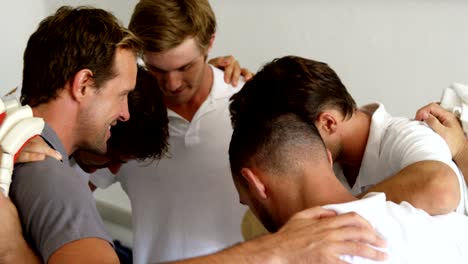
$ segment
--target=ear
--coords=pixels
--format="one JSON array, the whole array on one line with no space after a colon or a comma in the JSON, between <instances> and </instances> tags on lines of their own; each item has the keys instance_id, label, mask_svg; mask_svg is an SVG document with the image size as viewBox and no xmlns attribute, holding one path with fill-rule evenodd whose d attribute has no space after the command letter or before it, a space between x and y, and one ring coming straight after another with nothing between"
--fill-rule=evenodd
<instances>
[{"instance_id":1,"label":"ear","mask_svg":"<svg viewBox=\"0 0 468 264\"><path fill-rule=\"evenodd\" d=\"M337 130L338 121L336 117L330 112L321 112L317 118L315 122L315 124L320 133L322 137L322 138L328 136L333 135Z\"/></svg>"},{"instance_id":2,"label":"ear","mask_svg":"<svg viewBox=\"0 0 468 264\"><path fill-rule=\"evenodd\" d=\"M253 171L248 168L241 168L241 173L245 180L248 182L249 188L254 194L262 199L267 199L266 189L264 184L261 180Z\"/></svg>"},{"instance_id":3,"label":"ear","mask_svg":"<svg viewBox=\"0 0 468 264\"><path fill-rule=\"evenodd\" d=\"M94 93L95 91L92 71L88 69L83 69L78 72L75 75L71 81L71 93L74 99L80 102L84 100L84 98L90 94L92 92Z\"/></svg>"},{"instance_id":4,"label":"ear","mask_svg":"<svg viewBox=\"0 0 468 264\"><path fill-rule=\"evenodd\" d=\"M210 53L214 43L215 39L215 34L213 34L210 39L209 44L207 48L206 54L209 54Z\"/></svg>"}]
</instances>

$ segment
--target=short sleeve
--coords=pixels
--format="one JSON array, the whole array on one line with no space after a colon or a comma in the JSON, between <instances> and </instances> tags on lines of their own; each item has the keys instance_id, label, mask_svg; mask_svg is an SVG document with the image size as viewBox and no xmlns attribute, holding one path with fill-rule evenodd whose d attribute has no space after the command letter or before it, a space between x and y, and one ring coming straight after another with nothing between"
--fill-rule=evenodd
<instances>
[{"instance_id":1,"label":"short sleeve","mask_svg":"<svg viewBox=\"0 0 468 264\"><path fill-rule=\"evenodd\" d=\"M57 250L66 244L83 238L100 238L112 244L112 240L105 230L103 223L96 208L95 201L86 180L73 169L66 165L48 157L45 161L23 164L15 168L10 196L18 209L26 238L42 257L43 261L47 263L50 256Z\"/></svg>"}]
</instances>

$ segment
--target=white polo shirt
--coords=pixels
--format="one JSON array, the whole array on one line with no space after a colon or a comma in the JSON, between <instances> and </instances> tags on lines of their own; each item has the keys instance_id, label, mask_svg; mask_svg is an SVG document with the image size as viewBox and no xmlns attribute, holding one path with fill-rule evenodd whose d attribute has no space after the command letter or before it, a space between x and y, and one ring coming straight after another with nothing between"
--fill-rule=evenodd
<instances>
[{"instance_id":1,"label":"white polo shirt","mask_svg":"<svg viewBox=\"0 0 468 264\"><path fill-rule=\"evenodd\" d=\"M369 263L402 264L400 263L417 264L421 263L430 264L450 263L457 264L468 263L468 217L457 213L435 216L428 215L425 211L415 208L405 201L400 204L396 204L392 202L386 202L386 197L384 193L370 193L360 200L347 203L323 206L323 207L334 210L339 214L343 214L349 212L356 212L366 219L387 242L387 247L383 250L388 254L389 258L385 261L379 262L347 255L341 256L341 259L350 263Z\"/></svg>"},{"instance_id":2,"label":"white polo shirt","mask_svg":"<svg viewBox=\"0 0 468 264\"><path fill-rule=\"evenodd\" d=\"M419 161L428 160L433 160L443 162L452 168L455 172L459 181L461 198L456 212L467 214L467 187L463 176L457 166L452 160L451 153L445 141L423 122L411 120L407 118L399 118L393 117L387 112L382 104L371 104L362 107L363 110L372 113L372 116L368 140L358 176L355 183L351 188L347 182L339 165L335 165L335 173L342 183L351 191L353 195L357 195L367 190L374 185L395 174L409 165Z\"/></svg>"},{"instance_id":3,"label":"white polo shirt","mask_svg":"<svg viewBox=\"0 0 468 264\"><path fill-rule=\"evenodd\" d=\"M116 179L120 182L131 200L134 237L134 246L133 251L135 263L153 263L208 254L242 241L240 226L242 217L247 208L239 204L239 198L231 177L228 155L228 149L232 131L228 106L230 97L239 90L243 83L234 88L224 82L224 72L212 67L214 75L213 86L208 97L196 113L193 120L189 122L174 112L168 109L170 139L168 157L159 161L138 163L133 161L123 166L116 178L94 177L90 178L101 187Z\"/></svg>"}]
</instances>

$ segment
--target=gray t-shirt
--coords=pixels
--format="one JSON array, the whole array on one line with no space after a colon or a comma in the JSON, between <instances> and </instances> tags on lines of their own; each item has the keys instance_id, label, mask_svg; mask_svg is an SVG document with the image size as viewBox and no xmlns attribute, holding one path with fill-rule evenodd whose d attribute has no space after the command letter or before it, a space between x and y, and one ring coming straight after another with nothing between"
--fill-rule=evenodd
<instances>
[{"instance_id":1,"label":"gray t-shirt","mask_svg":"<svg viewBox=\"0 0 468 264\"><path fill-rule=\"evenodd\" d=\"M22 223L24 235L32 247L36 249L45 263L55 251L70 242L86 238L101 238L112 244L112 240L106 231L96 208L95 201L86 179L70 167L69 160L66 158L61 162L48 157L45 161L22 164L15 167L10 193L11 199L17 206ZM67 157L64 147L51 127L46 124L42 136L50 146L61 153L63 157Z\"/></svg>"}]
</instances>

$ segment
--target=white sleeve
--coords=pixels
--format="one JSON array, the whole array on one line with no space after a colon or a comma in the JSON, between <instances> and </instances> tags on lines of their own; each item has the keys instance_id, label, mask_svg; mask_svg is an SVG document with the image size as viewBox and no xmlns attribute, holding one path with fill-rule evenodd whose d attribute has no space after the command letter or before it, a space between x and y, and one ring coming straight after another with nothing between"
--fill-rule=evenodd
<instances>
[{"instance_id":1,"label":"white sleeve","mask_svg":"<svg viewBox=\"0 0 468 264\"><path fill-rule=\"evenodd\" d=\"M95 185L96 187L104 189L115 183L118 180L116 175L112 174L107 168L102 168L104 169L100 169L95 172L91 174L89 174L89 181Z\"/></svg>"},{"instance_id":2,"label":"white sleeve","mask_svg":"<svg viewBox=\"0 0 468 264\"><path fill-rule=\"evenodd\" d=\"M397 172L411 164L425 160L431 160L443 162L453 169L459 181L461 198L456 212L461 212L466 214L467 187L463 176L457 166L452 160L451 152L446 143L442 138L423 123L418 121L414 121L403 119L394 119L388 127L381 141L381 159L388 160L392 171Z\"/></svg>"}]
</instances>

